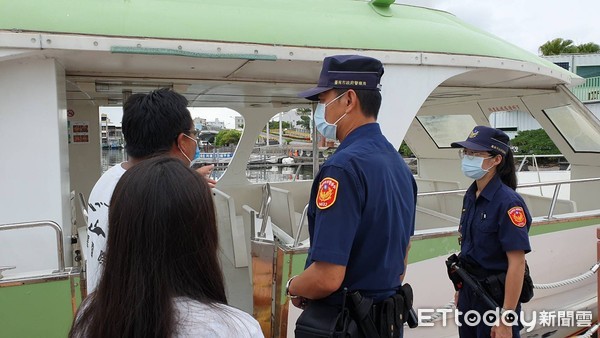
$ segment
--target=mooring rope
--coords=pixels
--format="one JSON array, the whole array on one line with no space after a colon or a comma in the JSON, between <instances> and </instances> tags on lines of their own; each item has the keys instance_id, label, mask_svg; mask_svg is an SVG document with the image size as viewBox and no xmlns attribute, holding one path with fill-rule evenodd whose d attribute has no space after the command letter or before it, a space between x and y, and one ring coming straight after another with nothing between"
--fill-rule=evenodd
<instances>
[{"instance_id":1,"label":"mooring rope","mask_svg":"<svg viewBox=\"0 0 600 338\"><path fill-rule=\"evenodd\" d=\"M593 266L589 270L578 276L563 280L551 283L539 284L534 284L534 289L549 289L556 288L579 282L584 280L592 276L597 272L600 267L600 262L598 262ZM436 311L429 319L422 321L425 323L429 323L434 322L441 318L444 312L445 311ZM596 324L584 335L578 337L583 337L588 338L600 328L600 324ZM455 308L454 300L452 300L442 307L438 307L437 309L446 310Z\"/></svg>"},{"instance_id":2,"label":"mooring rope","mask_svg":"<svg viewBox=\"0 0 600 338\"><path fill-rule=\"evenodd\" d=\"M431 315L431 318L421 321L424 323L431 323L436 321L440 319L446 311L437 311ZM455 304L454 300L452 300L442 307L438 307L437 309L447 310L455 308Z\"/></svg>"},{"instance_id":3,"label":"mooring rope","mask_svg":"<svg viewBox=\"0 0 600 338\"><path fill-rule=\"evenodd\" d=\"M560 281L551 283L541 284L534 284L534 289L550 289L564 286L582 281L594 275L600 266L600 262L597 262L594 266L584 273L578 276Z\"/></svg>"},{"instance_id":4,"label":"mooring rope","mask_svg":"<svg viewBox=\"0 0 600 338\"><path fill-rule=\"evenodd\" d=\"M596 331L600 328L600 323L598 323L593 326L587 331L582 335L575 336L575 337L586 338L591 338Z\"/></svg>"}]
</instances>

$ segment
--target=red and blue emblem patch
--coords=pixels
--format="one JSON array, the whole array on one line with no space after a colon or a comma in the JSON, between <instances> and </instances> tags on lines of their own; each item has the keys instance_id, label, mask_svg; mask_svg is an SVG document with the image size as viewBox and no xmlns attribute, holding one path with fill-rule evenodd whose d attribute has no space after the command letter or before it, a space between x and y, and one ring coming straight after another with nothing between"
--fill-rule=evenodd
<instances>
[{"instance_id":1,"label":"red and blue emblem patch","mask_svg":"<svg viewBox=\"0 0 600 338\"><path fill-rule=\"evenodd\" d=\"M512 207L508 212L509 217L513 224L518 227L523 227L526 225L527 221L525 213L522 207Z\"/></svg>"},{"instance_id":2,"label":"red and blue emblem patch","mask_svg":"<svg viewBox=\"0 0 600 338\"><path fill-rule=\"evenodd\" d=\"M335 203L337 195L338 187L338 181L330 177L326 177L320 182L318 191L316 199L316 204L319 209L327 209Z\"/></svg>"}]
</instances>

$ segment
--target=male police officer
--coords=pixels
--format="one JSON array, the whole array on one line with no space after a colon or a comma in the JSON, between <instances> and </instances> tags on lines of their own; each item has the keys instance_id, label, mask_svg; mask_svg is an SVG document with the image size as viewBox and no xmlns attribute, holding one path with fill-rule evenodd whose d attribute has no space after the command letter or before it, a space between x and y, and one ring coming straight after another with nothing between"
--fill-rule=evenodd
<instances>
[{"instance_id":1,"label":"male police officer","mask_svg":"<svg viewBox=\"0 0 600 338\"><path fill-rule=\"evenodd\" d=\"M319 101L314 116L317 129L328 139L337 139L341 142L337 150L323 165L314 181L311 192L308 213L310 240L311 244L304 273L290 279L287 291L295 306L302 307L311 300L321 300L331 304L342 304L341 290L360 291L362 296L372 298L375 304L393 295L400 286L405 272L410 237L414 232L416 194L416 183L409 169L397 151L384 137L376 120L381 102L380 79L384 71L381 62L373 58L354 55L339 55L325 58L317 87L298 94L312 101Z\"/></svg>"}]
</instances>

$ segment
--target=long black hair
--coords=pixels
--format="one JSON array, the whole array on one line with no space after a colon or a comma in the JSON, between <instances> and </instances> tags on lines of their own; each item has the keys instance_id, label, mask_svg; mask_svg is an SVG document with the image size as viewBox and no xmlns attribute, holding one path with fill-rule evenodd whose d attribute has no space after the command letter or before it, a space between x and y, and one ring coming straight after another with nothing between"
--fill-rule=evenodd
<instances>
[{"instance_id":1,"label":"long black hair","mask_svg":"<svg viewBox=\"0 0 600 338\"><path fill-rule=\"evenodd\" d=\"M226 303L223 277L218 258L218 238L213 201L206 180L187 167L178 159L162 156L142 161L124 174L116 186L110 203L108 240L103 272L96 290L83 303L77 315L70 333L69 337L171 337L176 330L176 319L172 301L174 297L184 296L207 304Z\"/></svg>"},{"instance_id":2,"label":"long black hair","mask_svg":"<svg viewBox=\"0 0 600 338\"><path fill-rule=\"evenodd\" d=\"M517 179L515 166L513 153L510 147L505 155L495 151L489 152L494 156L498 155L502 155L502 160L497 167L496 172L499 176L502 182L514 190L516 190L518 184Z\"/></svg>"}]
</instances>

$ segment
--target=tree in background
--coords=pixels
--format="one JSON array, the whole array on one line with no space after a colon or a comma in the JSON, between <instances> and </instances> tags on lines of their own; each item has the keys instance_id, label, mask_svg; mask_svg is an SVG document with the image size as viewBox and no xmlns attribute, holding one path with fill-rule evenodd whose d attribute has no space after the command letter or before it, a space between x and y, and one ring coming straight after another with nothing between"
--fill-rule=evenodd
<instances>
[{"instance_id":1,"label":"tree in background","mask_svg":"<svg viewBox=\"0 0 600 338\"><path fill-rule=\"evenodd\" d=\"M597 44L592 42L588 42L590 43L585 43L577 46L578 48L578 53L583 53L587 54L596 53L600 52L600 45Z\"/></svg>"},{"instance_id":2,"label":"tree in background","mask_svg":"<svg viewBox=\"0 0 600 338\"><path fill-rule=\"evenodd\" d=\"M414 155L412 151L408 146L405 141L403 141L399 149L399 154L400 152L401 156L406 158L409 157L414 157Z\"/></svg>"},{"instance_id":3,"label":"tree in background","mask_svg":"<svg viewBox=\"0 0 600 338\"><path fill-rule=\"evenodd\" d=\"M225 130L221 130L217 135L215 139L215 145L218 146L223 146L236 145L241 137L241 132L237 130L233 129L227 129Z\"/></svg>"},{"instance_id":4,"label":"tree in background","mask_svg":"<svg viewBox=\"0 0 600 338\"><path fill-rule=\"evenodd\" d=\"M539 47L540 52L545 56L552 55L556 55L570 53L577 53L577 46L574 45L572 40L559 38L557 38L552 40L548 41Z\"/></svg>"},{"instance_id":5,"label":"tree in background","mask_svg":"<svg viewBox=\"0 0 600 338\"><path fill-rule=\"evenodd\" d=\"M311 109L309 108L299 108L296 110L296 114L300 116L301 121L297 121L297 125L298 125L302 128L308 130L310 130L311 122Z\"/></svg>"},{"instance_id":6,"label":"tree in background","mask_svg":"<svg viewBox=\"0 0 600 338\"><path fill-rule=\"evenodd\" d=\"M510 142L512 146L519 147L515 154L532 154L539 155L560 154L559 150L547 134L543 129L532 130L520 131L512 141Z\"/></svg>"},{"instance_id":7,"label":"tree in background","mask_svg":"<svg viewBox=\"0 0 600 338\"><path fill-rule=\"evenodd\" d=\"M572 53L596 53L600 52L600 46L597 44L591 42L578 45L574 45L573 40L567 39L557 38L552 40L548 41L539 47L539 51L545 56L552 55L556 55Z\"/></svg>"},{"instance_id":8,"label":"tree in background","mask_svg":"<svg viewBox=\"0 0 600 338\"><path fill-rule=\"evenodd\" d=\"M269 124L269 128L272 130L278 130L279 128L279 121L270 121ZM283 121L281 123L281 127L284 129L290 128L291 126L289 122ZM266 130L266 127L265 128Z\"/></svg>"}]
</instances>

